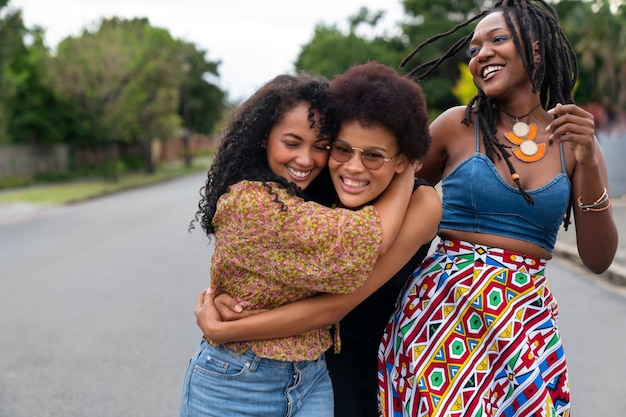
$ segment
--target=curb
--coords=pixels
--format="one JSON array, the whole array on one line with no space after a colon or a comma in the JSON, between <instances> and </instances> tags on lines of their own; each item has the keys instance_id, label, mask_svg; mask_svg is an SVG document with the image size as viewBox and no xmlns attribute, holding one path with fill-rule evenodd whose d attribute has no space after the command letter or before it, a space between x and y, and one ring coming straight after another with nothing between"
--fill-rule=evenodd
<instances>
[{"instance_id":1,"label":"curb","mask_svg":"<svg viewBox=\"0 0 626 417\"><path fill-rule=\"evenodd\" d=\"M626 268L613 262L606 271L600 274L593 274L597 277L613 285L620 287L626 287ZM575 246L557 241L553 251L554 255L572 261L578 265L584 267L584 266L578 254L578 250Z\"/></svg>"},{"instance_id":2,"label":"curb","mask_svg":"<svg viewBox=\"0 0 626 417\"><path fill-rule=\"evenodd\" d=\"M59 206L54 204L38 204L34 203L10 202L11 203L0 202L0 226L22 223L35 218L45 213L50 212Z\"/></svg>"}]
</instances>

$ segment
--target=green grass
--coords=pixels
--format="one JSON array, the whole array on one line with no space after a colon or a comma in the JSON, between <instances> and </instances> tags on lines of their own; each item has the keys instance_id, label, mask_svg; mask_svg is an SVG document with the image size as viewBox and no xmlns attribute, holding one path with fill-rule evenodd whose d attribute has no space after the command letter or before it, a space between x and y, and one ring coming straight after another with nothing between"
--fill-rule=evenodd
<instances>
[{"instance_id":1,"label":"green grass","mask_svg":"<svg viewBox=\"0 0 626 417\"><path fill-rule=\"evenodd\" d=\"M0 191L0 203L23 202L37 204L66 204L85 200L124 190L151 184L206 170L209 164L206 159L198 158L190 168L183 167L178 164L160 167L152 174L138 173L120 174L117 181L93 180L75 180L68 182L38 185Z\"/></svg>"}]
</instances>

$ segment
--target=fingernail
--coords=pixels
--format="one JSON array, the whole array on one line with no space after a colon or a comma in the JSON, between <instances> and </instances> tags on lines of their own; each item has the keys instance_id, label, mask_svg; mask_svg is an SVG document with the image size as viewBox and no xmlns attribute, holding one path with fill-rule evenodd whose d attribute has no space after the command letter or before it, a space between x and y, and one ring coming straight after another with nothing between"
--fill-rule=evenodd
<instances>
[{"instance_id":1,"label":"fingernail","mask_svg":"<svg viewBox=\"0 0 626 417\"><path fill-rule=\"evenodd\" d=\"M234 308L235 312L239 312L238 313L243 311L243 307L239 304L236 304Z\"/></svg>"}]
</instances>

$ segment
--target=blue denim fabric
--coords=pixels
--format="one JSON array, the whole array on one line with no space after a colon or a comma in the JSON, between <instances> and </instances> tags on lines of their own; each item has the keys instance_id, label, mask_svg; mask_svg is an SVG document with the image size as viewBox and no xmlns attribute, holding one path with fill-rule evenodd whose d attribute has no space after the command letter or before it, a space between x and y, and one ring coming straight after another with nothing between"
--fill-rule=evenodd
<instances>
[{"instance_id":1,"label":"blue denim fabric","mask_svg":"<svg viewBox=\"0 0 626 417\"><path fill-rule=\"evenodd\" d=\"M506 236L531 242L549 251L553 250L559 229L568 205L570 193L570 181L565 173L560 173L546 184L538 188L525 191L534 199L534 205L529 205L518 190L506 183L493 164L485 155L476 153L461 163L442 181L443 207L440 229L460 230Z\"/></svg>"},{"instance_id":2,"label":"blue denim fabric","mask_svg":"<svg viewBox=\"0 0 626 417\"><path fill-rule=\"evenodd\" d=\"M480 137L478 115L476 117L475 153L456 166L442 181L443 202L440 229L458 230L505 236L533 243L551 252L553 250L558 232L570 199L571 185L566 169L562 143L559 144L562 171L546 184L536 189L524 190L534 199L534 205L529 205L516 187L509 185L503 178L491 160L485 155L480 153Z\"/></svg>"},{"instance_id":3,"label":"blue denim fabric","mask_svg":"<svg viewBox=\"0 0 626 417\"><path fill-rule=\"evenodd\" d=\"M213 347L203 341L190 361L185 378L180 405L180 417L227 417L231 416L288 417L333 417L333 395L331 382L323 356L315 361L286 362L258 357L250 351L240 354L223 347Z\"/></svg>"}]
</instances>

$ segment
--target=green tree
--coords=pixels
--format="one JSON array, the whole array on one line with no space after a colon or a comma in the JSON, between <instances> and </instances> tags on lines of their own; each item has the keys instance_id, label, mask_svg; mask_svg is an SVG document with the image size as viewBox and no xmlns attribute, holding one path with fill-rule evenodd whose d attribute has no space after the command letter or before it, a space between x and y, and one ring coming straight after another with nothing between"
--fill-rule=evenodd
<instances>
[{"instance_id":1,"label":"green tree","mask_svg":"<svg viewBox=\"0 0 626 417\"><path fill-rule=\"evenodd\" d=\"M403 4L406 16L402 28L406 41L407 48L405 56L422 42L434 36L450 29L455 25L465 21L469 18L492 4L492 1L465 0L442 0L435 2L427 0L404 0ZM460 102L453 92L453 86L458 80L463 78L462 71L468 60L466 54L459 53L443 63L435 72L422 82L422 87L427 98L430 112L436 114L447 108L460 104L466 104L466 102ZM405 67L409 70L420 64L439 57L459 40L473 29L473 24L427 46L416 55Z\"/></svg>"},{"instance_id":2,"label":"green tree","mask_svg":"<svg viewBox=\"0 0 626 417\"><path fill-rule=\"evenodd\" d=\"M587 88L578 88L576 96L577 101L587 102L592 101L604 104L613 112L626 110L626 6L622 5L613 11L609 0L597 0L593 2L579 3L573 7L564 10L562 21L578 54L581 70L581 81ZM563 10L565 6L558 4L559 10Z\"/></svg>"},{"instance_id":3,"label":"green tree","mask_svg":"<svg viewBox=\"0 0 626 417\"><path fill-rule=\"evenodd\" d=\"M115 18L103 21L95 33L84 31L80 37L64 39L59 45L57 54L50 64L50 74L54 84L63 95L74 99L83 106L90 117L93 139L101 141L107 138L122 142L134 142L144 136L145 128L148 135L171 134L177 121L171 116L176 116L180 75L173 63L176 59L167 45L174 42L165 30L152 28L146 19L121 20ZM151 126L144 122L162 117L166 120Z\"/></svg>"},{"instance_id":4,"label":"green tree","mask_svg":"<svg viewBox=\"0 0 626 417\"><path fill-rule=\"evenodd\" d=\"M404 0L403 4L405 9L405 18L397 33L392 35L384 34L368 39L358 34L358 28L365 27L375 30L383 12L370 12L367 8L363 8L355 15L349 19L349 30L346 35L335 26L318 25L310 42L303 47L296 62L296 70L304 70L328 77L344 71L353 65L371 60L376 60L399 69L401 73L407 71L398 67L401 61L419 43L465 19L484 5L481 1L463 1L453 0L434 2L427 0ZM438 71L422 83L422 87L428 99L430 110L434 113L460 103L452 91L454 83L461 77L460 66L467 62L467 56L460 54L444 64ZM407 66L408 70L417 64L439 56L457 40L469 32L468 28L425 49Z\"/></svg>"},{"instance_id":5,"label":"green tree","mask_svg":"<svg viewBox=\"0 0 626 417\"><path fill-rule=\"evenodd\" d=\"M98 143L140 144L144 151L146 172L153 172L150 142L156 138L166 139L178 134L182 125L181 104L181 92L190 91L187 103L190 109L198 113L198 125L209 129L214 119L220 118L222 93L212 89L201 80L207 71L216 74L217 64L202 61L204 54L188 44L172 38L168 31L151 26L146 18L127 20L114 18L102 20L99 27L93 32L85 31L78 37L65 39L59 44L57 54L49 65L52 83L60 94L78 102L87 115L91 140ZM205 104L197 104L194 87L198 87L202 97L208 97L212 102ZM214 113L208 123L200 122L210 111Z\"/></svg>"},{"instance_id":6,"label":"green tree","mask_svg":"<svg viewBox=\"0 0 626 417\"><path fill-rule=\"evenodd\" d=\"M10 81L10 69L15 55L23 46L23 38L25 30L20 11L9 9L5 9L9 0L0 0L0 102L0 143L9 141L8 130L10 115L10 109L7 105L15 93Z\"/></svg>"},{"instance_id":7,"label":"green tree","mask_svg":"<svg viewBox=\"0 0 626 417\"><path fill-rule=\"evenodd\" d=\"M371 12L366 8L362 8L357 14L349 18L349 29L347 34L343 32L334 25L330 26L322 24L317 25L311 41L303 47L296 61L295 66L298 71L303 70L314 74L332 78L335 74L343 72L355 64L363 63L371 60L375 60L396 67L403 55L404 47L399 37L380 35L376 36L372 39L367 39L357 34L357 30L363 26L375 30L384 12Z\"/></svg>"},{"instance_id":8,"label":"green tree","mask_svg":"<svg viewBox=\"0 0 626 417\"><path fill-rule=\"evenodd\" d=\"M211 134L225 113L225 93L215 85L207 81L208 76L215 77L219 76L217 68L220 63L205 61L206 51L198 50L193 44L182 44L182 62L181 66L182 76L182 83L180 87L180 94L179 113L182 117L183 125L181 132L181 137L183 145L183 157L186 167L192 166L192 157L190 149L190 136L192 132L198 132L204 134Z\"/></svg>"},{"instance_id":9,"label":"green tree","mask_svg":"<svg viewBox=\"0 0 626 417\"><path fill-rule=\"evenodd\" d=\"M12 93L6 100L9 112L8 127L8 132L11 142L41 146L64 142L72 142L78 140L81 134L82 111L70 101L59 97L44 81L44 76L45 65L50 53L43 43L43 31L36 28L29 32L32 39L31 45L27 47L23 43L14 52L7 72L6 79Z\"/></svg>"},{"instance_id":10,"label":"green tree","mask_svg":"<svg viewBox=\"0 0 626 417\"><path fill-rule=\"evenodd\" d=\"M220 62L206 61L207 51L199 49L193 44L181 43L182 57L181 71L183 81L181 85L179 109L179 113L183 119L184 126L191 131L207 135L213 133L217 124L223 117L225 110L225 92L208 80L219 77L218 67Z\"/></svg>"}]
</instances>

